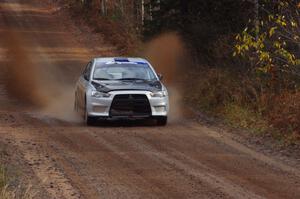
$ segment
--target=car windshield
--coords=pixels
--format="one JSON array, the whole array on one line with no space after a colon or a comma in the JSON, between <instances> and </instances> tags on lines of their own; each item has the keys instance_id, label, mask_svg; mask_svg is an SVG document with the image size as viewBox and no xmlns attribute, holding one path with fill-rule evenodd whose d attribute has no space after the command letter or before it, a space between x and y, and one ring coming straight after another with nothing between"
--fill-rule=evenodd
<instances>
[{"instance_id":1,"label":"car windshield","mask_svg":"<svg viewBox=\"0 0 300 199\"><path fill-rule=\"evenodd\" d=\"M124 63L120 64L116 63L96 63L95 70L94 69L93 79L96 80L104 80L102 81L109 80L143 80L150 81L155 80L157 79L153 71L148 64L142 63L143 64L133 63Z\"/></svg>"}]
</instances>

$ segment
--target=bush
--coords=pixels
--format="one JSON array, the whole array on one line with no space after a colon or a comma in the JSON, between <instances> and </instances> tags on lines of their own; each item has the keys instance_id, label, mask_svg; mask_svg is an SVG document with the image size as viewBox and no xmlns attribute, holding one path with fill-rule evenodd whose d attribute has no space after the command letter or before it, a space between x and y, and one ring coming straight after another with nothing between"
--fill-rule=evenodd
<instances>
[{"instance_id":1,"label":"bush","mask_svg":"<svg viewBox=\"0 0 300 199\"><path fill-rule=\"evenodd\" d=\"M192 73L187 75L187 81L190 85L186 87L189 88L185 94L187 102L202 111L211 115L221 118L229 124L235 127L240 127L250 129L261 132L266 131L268 124L263 118L262 110L266 109L265 105L267 105L266 99L259 93L256 90L257 85L250 78L245 75L235 73L228 69L210 68L201 69L196 69L190 72Z\"/></svg>"},{"instance_id":2,"label":"bush","mask_svg":"<svg viewBox=\"0 0 300 199\"><path fill-rule=\"evenodd\" d=\"M278 129L281 133L283 135L290 138L300 140L300 92L294 93L288 92L283 93L274 99L273 108L268 114L268 118L270 123L274 128Z\"/></svg>"}]
</instances>

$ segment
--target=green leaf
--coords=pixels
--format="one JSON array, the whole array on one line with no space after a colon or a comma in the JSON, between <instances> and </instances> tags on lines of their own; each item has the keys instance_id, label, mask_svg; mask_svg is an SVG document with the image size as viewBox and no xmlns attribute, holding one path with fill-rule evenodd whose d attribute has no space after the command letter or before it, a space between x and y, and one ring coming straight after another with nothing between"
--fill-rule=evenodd
<instances>
[{"instance_id":1,"label":"green leaf","mask_svg":"<svg viewBox=\"0 0 300 199\"><path fill-rule=\"evenodd\" d=\"M269 37L272 37L274 34L277 28L278 27L272 27L269 31Z\"/></svg>"}]
</instances>

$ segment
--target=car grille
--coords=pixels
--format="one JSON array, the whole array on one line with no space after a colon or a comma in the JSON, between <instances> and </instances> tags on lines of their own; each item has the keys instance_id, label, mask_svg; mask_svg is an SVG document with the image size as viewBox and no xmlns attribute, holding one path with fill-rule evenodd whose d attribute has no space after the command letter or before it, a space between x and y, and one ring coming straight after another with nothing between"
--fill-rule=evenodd
<instances>
[{"instance_id":1,"label":"car grille","mask_svg":"<svg viewBox=\"0 0 300 199\"><path fill-rule=\"evenodd\" d=\"M123 94L121 95L116 95L113 100L110 110L110 116L114 117L123 116L132 117L146 117L151 116L151 108L150 106L149 101L146 95L138 94Z\"/></svg>"}]
</instances>

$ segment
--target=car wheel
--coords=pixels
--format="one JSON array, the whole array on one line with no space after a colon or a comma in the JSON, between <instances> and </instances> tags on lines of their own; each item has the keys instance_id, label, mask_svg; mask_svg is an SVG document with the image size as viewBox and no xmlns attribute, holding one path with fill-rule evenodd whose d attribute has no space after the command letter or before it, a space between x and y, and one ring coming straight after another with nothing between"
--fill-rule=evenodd
<instances>
[{"instance_id":1,"label":"car wheel","mask_svg":"<svg viewBox=\"0 0 300 199\"><path fill-rule=\"evenodd\" d=\"M77 99L75 97L74 104L74 111L77 112L78 112L78 108Z\"/></svg>"},{"instance_id":2,"label":"car wheel","mask_svg":"<svg viewBox=\"0 0 300 199\"><path fill-rule=\"evenodd\" d=\"M160 117L155 118L158 126L166 126L168 121L168 117L164 116Z\"/></svg>"},{"instance_id":3,"label":"car wheel","mask_svg":"<svg viewBox=\"0 0 300 199\"><path fill-rule=\"evenodd\" d=\"M75 92L74 106L74 111L78 113L79 113L80 109L78 102L78 99L77 92Z\"/></svg>"},{"instance_id":4,"label":"car wheel","mask_svg":"<svg viewBox=\"0 0 300 199\"><path fill-rule=\"evenodd\" d=\"M86 106L85 104L85 108L84 112L85 110L84 118L86 125L89 126L95 125L95 124L97 120L97 118L95 117L89 116L87 110Z\"/></svg>"}]
</instances>

